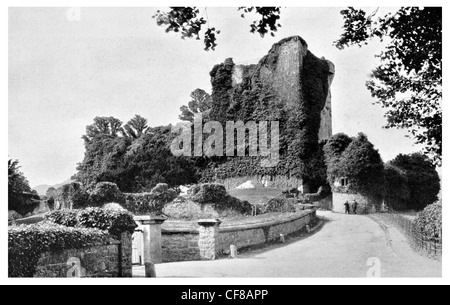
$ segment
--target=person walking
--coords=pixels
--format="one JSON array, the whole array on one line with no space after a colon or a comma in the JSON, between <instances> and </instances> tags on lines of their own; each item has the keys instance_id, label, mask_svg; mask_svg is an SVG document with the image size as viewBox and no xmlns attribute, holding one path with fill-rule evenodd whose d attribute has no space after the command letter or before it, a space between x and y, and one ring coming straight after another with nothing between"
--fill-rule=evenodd
<instances>
[{"instance_id":1,"label":"person walking","mask_svg":"<svg viewBox=\"0 0 450 305\"><path fill-rule=\"evenodd\" d=\"M345 214L350 214L350 205L348 201L346 201L344 205L345 207Z\"/></svg>"},{"instance_id":2,"label":"person walking","mask_svg":"<svg viewBox=\"0 0 450 305\"><path fill-rule=\"evenodd\" d=\"M358 204L356 200L353 200L353 213L356 214L357 214L357 210Z\"/></svg>"}]
</instances>

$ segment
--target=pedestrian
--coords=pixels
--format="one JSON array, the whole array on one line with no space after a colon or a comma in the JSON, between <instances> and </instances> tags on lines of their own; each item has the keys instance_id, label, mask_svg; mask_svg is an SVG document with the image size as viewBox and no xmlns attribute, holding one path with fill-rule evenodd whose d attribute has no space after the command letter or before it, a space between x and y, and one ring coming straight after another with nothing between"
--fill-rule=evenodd
<instances>
[{"instance_id":1,"label":"pedestrian","mask_svg":"<svg viewBox=\"0 0 450 305\"><path fill-rule=\"evenodd\" d=\"M346 201L344 205L345 207L345 212L346 214L350 214L350 205L348 201Z\"/></svg>"},{"instance_id":2,"label":"pedestrian","mask_svg":"<svg viewBox=\"0 0 450 305\"><path fill-rule=\"evenodd\" d=\"M357 214L357 210L358 204L356 200L354 200L353 203L353 213L356 214Z\"/></svg>"}]
</instances>

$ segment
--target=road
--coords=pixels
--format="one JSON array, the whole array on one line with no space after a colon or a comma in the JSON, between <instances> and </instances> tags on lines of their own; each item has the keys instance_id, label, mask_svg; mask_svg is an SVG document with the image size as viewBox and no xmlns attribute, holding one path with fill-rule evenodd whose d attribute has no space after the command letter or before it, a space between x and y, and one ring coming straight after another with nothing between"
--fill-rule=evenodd
<instances>
[{"instance_id":1,"label":"road","mask_svg":"<svg viewBox=\"0 0 450 305\"><path fill-rule=\"evenodd\" d=\"M323 226L310 236L294 239L285 244L275 245L243 253L236 259L224 259L212 261L197 261L160 264L156 265L156 277L365 277L369 274L384 277L441 277L442 271L442 265L440 261L432 260L417 253L410 248L405 237L394 227L388 225L382 221L380 217L357 215L345 215L328 212L318 212L318 215L325 219ZM142 266L134 269L134 276L143 276L144 272Z\"/></svg>"}]
</instances>

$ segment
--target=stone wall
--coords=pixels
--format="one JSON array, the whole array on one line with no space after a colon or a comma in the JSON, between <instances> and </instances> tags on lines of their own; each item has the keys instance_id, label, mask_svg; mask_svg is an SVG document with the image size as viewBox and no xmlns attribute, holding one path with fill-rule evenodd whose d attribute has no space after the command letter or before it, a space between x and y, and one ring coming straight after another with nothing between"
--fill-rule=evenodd
<instances>
[{"instance_id":1,"label":"stone wall","mask_svg":"<svg viewBox=\"0 0 450 305\"><path fill-rule=\"evenodd\" d=\"M360 214L367 214L376 212L382 204L382 200L377 200L366 197L360 194L346 193L333 192L332 207L333 205L332 211L338 213L345 213L345 202L350 202L351 211L353 212L352 208L352 204L355 199L358 204L357 213Z\"/></svg>"},{"instance_id":2,"label":"stone wall","mask_svg":"<svg viewBox=\"0 0 450 305\"><path fill-rule=\"evenodd\" d=\"M229 254L230 245L234 245L239 249L263 244L280 238L280 233L285 236L299 231L316 218L316 214L315 210L308 210L293 214L289 214L276 219L262 220L261 222L249 224L235 222L221 224L219 220L199 220L199 225L193 222L169 221L163 224L162 231L162 240L163 262L167 262L208 259L215 259L224 254Z\"/></svg>"},{"instance_id":3,"label":"stone wall","mask_svg":"<svg viewBox=\"0 0 450 305\"><path fill-rule=\"evenodd\" d=\"M132 256L131 235L128 233L124 233L120 241L114 241L108 244L100 244L85 248L73 249L57 252L47 252L41 255L39 259L34 277L132 277L132 269L131 254Z\"/></svg>"},{"instance_id":4,"label":"stone wall","mask_svg":"<svg viewBox=\"0 0 450 305\"><path fill-rule=\"evenodd\" d=\"M167 230L162 229L162 261L165 262L183 261L192 260L200 260L199 235L197 231L190 233L188 229L184 232L179 232Z\"/></svg>"}]
</instances>

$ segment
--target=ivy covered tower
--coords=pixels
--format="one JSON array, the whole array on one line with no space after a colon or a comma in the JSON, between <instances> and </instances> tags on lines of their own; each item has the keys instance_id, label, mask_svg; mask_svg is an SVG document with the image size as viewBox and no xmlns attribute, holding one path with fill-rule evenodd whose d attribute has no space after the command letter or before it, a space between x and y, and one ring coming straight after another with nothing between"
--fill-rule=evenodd
<instances>
[{"instance_id":1,"label":"ivy covered tower","mask_svg":"<svg viewBox=\"0 0 450 305\"><path fill-rule=\"evenodd\" d=\"M333 63L323 58L318 58L309 51L307 43L300 36L292 36L274 44L268 53L255 65L235 65L232 59L227 59L221 64L216 65L210 73L212 86L212 108L209 114L209 119L225 123L225 121L279 121L280 131L280 161L277 166L270 168L260 167L258 157L216 158L205 173L206 179L224 183L229 189L249 180L267 187L298 187L305 192L314 191L326 182L326 168L323 158L321 141L326 140L332 135L331 95L330 88L335 72Z\"/></svg>"}]
</instances>

